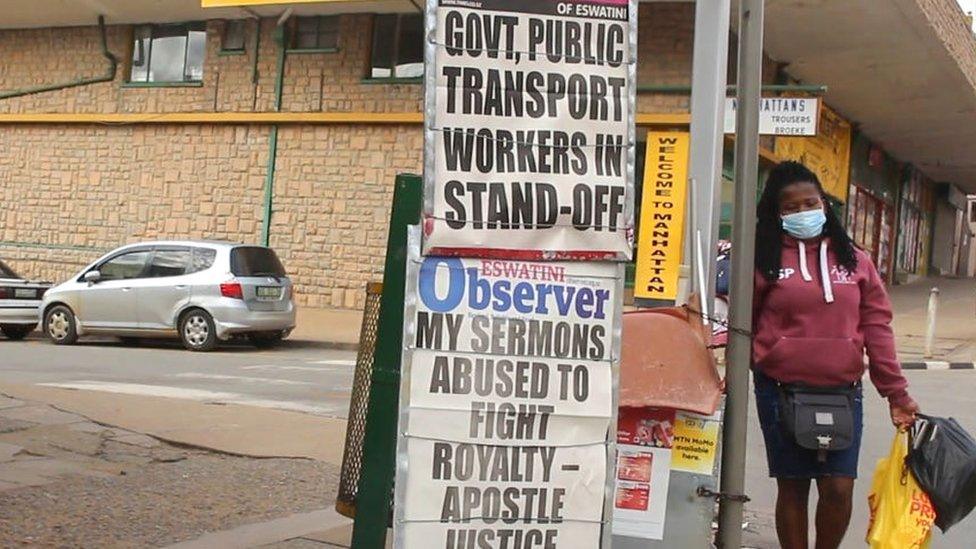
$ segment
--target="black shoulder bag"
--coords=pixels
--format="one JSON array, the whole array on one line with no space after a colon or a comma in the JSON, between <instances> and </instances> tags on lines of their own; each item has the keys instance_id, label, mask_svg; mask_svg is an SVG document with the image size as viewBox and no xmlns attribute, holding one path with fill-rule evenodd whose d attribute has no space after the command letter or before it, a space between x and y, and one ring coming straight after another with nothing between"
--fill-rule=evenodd
<instances>
[{"instance_id":1,"label":"black shoulder bag","mask_svg":"<svg viewBox=\"0 0 976 549\"><path fill-rule=\"evenodd\" d=\"M791 384L779 383L779 407L781 428L803 448L819 451L818 457L820 461L825 461L827 451L836 451L848 449L853 443L855 434L854 401L860 387L860 382L848 385L831 387L817 387L800 384Z\"/></svg>"}]
</instances>

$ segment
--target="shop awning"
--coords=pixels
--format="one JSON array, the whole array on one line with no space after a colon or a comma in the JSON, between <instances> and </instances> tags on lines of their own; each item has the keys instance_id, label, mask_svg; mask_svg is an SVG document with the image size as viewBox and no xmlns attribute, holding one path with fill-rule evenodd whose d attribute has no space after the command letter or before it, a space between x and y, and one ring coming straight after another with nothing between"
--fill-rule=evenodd
<instances>
[{"instance_id":1,"label":"shop awning","mask_svg":"<svg viewBox=\"0 0 976 549\"><path fill-rule=\"evenodd\" d=\"M827 84L826 101L899 160L913 163L934 180L954 183L968 192L976 192L976 40L955 0L831 0L767 0L765 38L767 53L777 61L788 63L787 72L806 83Z\"/></svg>"}]
</instances>

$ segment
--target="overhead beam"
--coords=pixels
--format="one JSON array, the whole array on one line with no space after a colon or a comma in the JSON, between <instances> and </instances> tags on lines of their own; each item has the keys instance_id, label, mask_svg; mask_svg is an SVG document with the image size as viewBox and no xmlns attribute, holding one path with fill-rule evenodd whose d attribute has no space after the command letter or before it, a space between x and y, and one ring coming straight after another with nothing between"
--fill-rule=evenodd
<instances>
[{"instance_id":1,"label":"overhead beam","mask_svg":"<svg viewBox=\"0 0 976 549\"><path fill-rule=\"evenodd\" d=\"M199 112L176 112L172 113L0 113L0 124L142 124L350 124L422 124L424 114L417 112L401 112L385 113L363 112L225 112L218 113ZM670 126L684 126L690 124L690 113L668 113L662 114L644 113L636 115L636 124L641 125Z\"/></svg>"}]
</instances>

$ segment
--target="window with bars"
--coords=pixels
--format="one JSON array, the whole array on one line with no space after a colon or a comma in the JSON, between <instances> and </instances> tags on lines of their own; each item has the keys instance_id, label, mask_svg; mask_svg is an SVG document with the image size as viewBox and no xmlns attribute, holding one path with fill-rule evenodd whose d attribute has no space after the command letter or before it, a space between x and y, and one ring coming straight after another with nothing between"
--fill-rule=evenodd
<instances>
[{"instance_id":1,"label":"window with bars","mask_svg":"<svg viewBox=\"0 0 976 549\"><path fill-rule=\"evenodd\" d=\"M150 83L201 82L203 78L203 69L206 50L206 30L203 21L185 24L165 25L138 25L134 30L133 54L129 82Z\"/></svg>"},{"instance_id":2,"label":"window with bars","mask_svg":"<svg viewBox=\"0 0 976 549\"><path fill-rule=\"evenodd\" d=\"M339 16L312 16L308 17L299 17L295 19L292 27L289 48L293 50L333 50L338 48L339 28Z\"/></svg>"},{"instance_id":3,"label":"window with bars","mask_svg":"<svg viewBox=\"0 0 976 549\"><path fill-rule=\"evenodd\" d=\"M419 14L389 14L375 16L374 20L370 71L369 79L410 79L421 78L424 73L424 46L423 39L424 29L423 16Z\"/></svg>"}]
</instances>

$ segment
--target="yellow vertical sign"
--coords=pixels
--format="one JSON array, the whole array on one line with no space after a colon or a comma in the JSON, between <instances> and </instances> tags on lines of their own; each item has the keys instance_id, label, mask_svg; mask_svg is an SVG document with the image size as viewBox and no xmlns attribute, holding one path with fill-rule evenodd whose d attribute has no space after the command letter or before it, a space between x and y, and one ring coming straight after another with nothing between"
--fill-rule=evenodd
<instances>
[{"instance_id":1,"label":"yellow vertical sign","mask_svg":"<svg viewBox=\"0 0 976 549\"><path fill-rule=\"evenodd\" d=\"M676 300L685 220L688 159L690 137L687 132L648 132L638 233L637 260L634 287L635 298L667 300Z\"/></svg>"}]
</instances>

